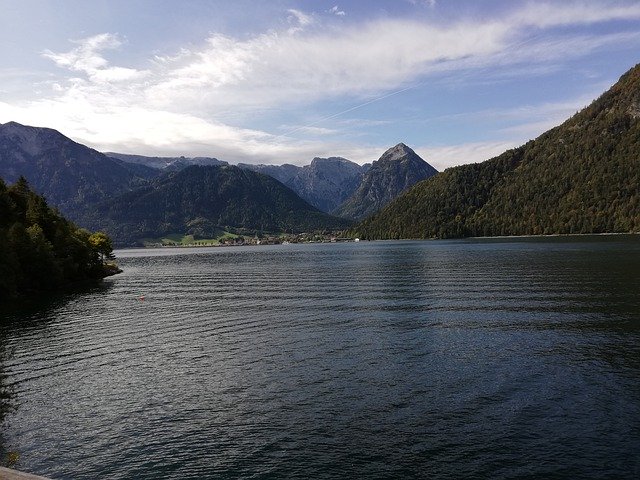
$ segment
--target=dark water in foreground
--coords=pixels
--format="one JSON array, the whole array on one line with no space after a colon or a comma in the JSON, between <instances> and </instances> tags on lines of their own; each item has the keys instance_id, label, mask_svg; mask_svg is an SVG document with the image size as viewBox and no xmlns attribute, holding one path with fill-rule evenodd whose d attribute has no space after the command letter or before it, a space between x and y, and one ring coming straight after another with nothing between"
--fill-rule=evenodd
<instances>
[{"instance_id":1,"label":"dark water in foreground","mask_svg":"<svg viewBox=\"0 0 640 480\"><path fill-rule=\"evenodd\" d=\"M640 473L640 238L616 237L372 243L118 252L124 273L89 292L2 315L0 334L5 366L17 410L7 416L2 431L3 448L21 452L20 469L57 478L89 479L105 478L637 478Z\"/></svg>"}]
</instances>

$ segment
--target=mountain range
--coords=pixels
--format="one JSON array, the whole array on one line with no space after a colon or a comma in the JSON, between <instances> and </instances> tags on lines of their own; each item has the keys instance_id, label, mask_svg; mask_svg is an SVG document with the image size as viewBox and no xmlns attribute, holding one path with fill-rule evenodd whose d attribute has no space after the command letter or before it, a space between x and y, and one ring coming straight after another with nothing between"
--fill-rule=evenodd
<instances>
[{"instance_id":1,"label":"mountain range","mask_svg":"<svg viewBox=\"0 0 640 480\"><path fill-rule=\"evenodd\" d=\"M215 166L228 165L228 162L219 160L211 157L153 157L112 152L104 152L108 157L131 164L140 165L162 171L177 171L192 165L209 166Z\"/></svg>"},{"instance_id":2,"label":"mountain range","mask_svg":"<svg viewBox=\"0 0 640 480\"><path fill-rule=\"evenodd\" d=\"M355 191L370 164L362 166L341 157L319 158L315 157L307 166L298 166L290 164L275 165L238 163L238 167L270 176L292 189L302 198L315 207L327 213L335 209ZM228 162L209 157L151 157L110 152L106 152L109 157L129 163L153 168L163 172L180 170L192 165L209 166L220 166L229 165Z\"/></svg>"},{"instance_id":3,"label":"mountain range","mask_svg":"<svg viewBox=\"0 0 640 480\"><path fill-rule=\"evenodd\" d=\"M298 195L317 208L325 212L333 212L357 189L370 165L366 164L362 166L341 157L316 158L308 165L300 167L286 164L281 166L241 164L237 166L272 176L295 191Z\"/></svg>"},{"instance_id":4,"label":"mountain range","mask_svg":"<svg viewBox=\"0 0 640 480\"><path fill-rule=\"evenodd\" d=\"M80 144L51 129L25 126L12 122L0 126L0 177L10 184L23 175L37 192L82 226L107 230L119 244L136 242L142 237L173 233L209 235L222 228L250 230L297 231L349 228L351 219L364 219L350 233L367 239L436 238L475 236L629 232L640 232L640 64L622 76L618 82L593 103L563 123L527 143L484 162L453 167L439 174L404 143L390 148L376 162L361 166L340 157L316 158L308 165L232 165L212 157L150 157L111 153L107 155Z\"/></svg>"},{"instance_id":5,"label":"mountain range","mask_svg":"<svg viewBox=\"0 0 640 480\"><path fill-rule=\"evenodd\" d=\"M238 163L237 167L267 175L281 182L310 204L322 211L353 220L361 219L379 209L412 185L437 173L435 169L404 144L400 143L387 151L376 161L371 164L360 165L341 157L314 158L309 165L299 166L289 164L275 165ZM219 166L230 165L226 162L210 157L150 157L108 152L109 157L122 161L154 168L163 172L174 171L193 165L209 166L214 165Z\"/></svg>"},{"instance_id":6,"label":"mountain range","mask_svg":"<svg viewBox=\"0 0 640 480\"><path fill-rule=\"evenodd\" d=\"M353 204L353 197L365 180L370 189L375 184L376 191L389 190L384 202L404 189L404 178L412 178L423 174L416 161L428 166L423 160L402 161L404 153L419 158L411 150L389 155L389 151L377 162L361 166L341 157L315 158L307 166L281 165L232 165L212 157L150 157L109 152L104 154L72 140L53 129L26 126L11 122L0 126L0 177L11 184L23 175L38 193L45 196L48 202L82 226L106 230L119 245L135 243L144 237L156 237L170 233L193 234L202 237L227 229L299 232L303 231L344 229L352 225L349 211L340 219L326 213L336 211L347 199ZM380 175L379 166L390 162L398 165L387 174L402 176L397 180Z\"/></svg>"},{"instance_id":7,"label":"mountain range","mask_svg":"<svg viewBox=\"0 0 640 480\"><path fill-rule=\"evenodd\" d=\"M640 64L621 77L617 83L589 106L563 123L522 146L508 151L485 162L454 167L416 185L380 211L357 226L353 234L371 239L438 238L473 236L562 234L620 232L640 232Z\"/></svg>"},{"instance_id":8,"label":"mountain range","mask_svg":"<svg viewBox=\"0 0 640 480\"><path fill-rule=\"evenodd\" d=\"M175 172L168 172L145 185L88 209L81 222L91 228L103 228L120 243L131 244L145 237L158 237L178 232L193 235L197 238L213 238L222 230L239 230L257 232L306 232L329 229L338 230L347 228L352 223L347 220L331 216L314 208L281 183L268 176L230 165L214 166L200 166L194 165Z\"/></svg>"},{"instance_id":9,"label":"mountain range","mask_svg":"<svg viewBox=\"0 0 640 480\"><path fill-rule=\"evenodd\" d=\"M73 141L54 129L26 126L13 122L0 125L0 177L8 183L14 183L21 176L27 178L31 186L65 214L75 217L83 211L87 205L97 203L141 185L157 175L157 171L146 166L127 163L107 156L95 150Z\"/></svg>"}]
</instances>

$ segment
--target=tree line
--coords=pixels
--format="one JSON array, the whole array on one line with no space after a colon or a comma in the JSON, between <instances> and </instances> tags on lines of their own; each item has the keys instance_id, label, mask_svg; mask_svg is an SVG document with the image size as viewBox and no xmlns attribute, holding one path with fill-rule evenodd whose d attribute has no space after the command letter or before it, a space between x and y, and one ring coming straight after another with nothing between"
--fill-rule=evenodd
<instances>
[{"instance_id":1,"label":"tree line","mask_svg":"<svg viewBox=\"0 0 640 480\"><path fill-rule=\"evenodd\" d=\"M58 211L48 206L46 200L31 189L26 179L22 177L14 184L9 186L0 178L0 299L14 298L32 293L56 291L74 284L80 284L99 279L116 272L117 267L107 262L113 258L111 240L102 232L92 233L77 226L63 217Z\"/></svg>"},{"instance_id":2,"label":"tree line","mask_svg":"<svg viewBox=\"0 0 640 480\"><path fill-rule=\"evenodd\" d=\"M429 238L446 238L472 236L612 233L640 232L640 66L636 66L621 78L617 84L586 108L561 125L546 132L536 139L485 162L454 167L420 183L385 208L356 227L353 234L368 239Z\"/></svg>"}]
</instances>

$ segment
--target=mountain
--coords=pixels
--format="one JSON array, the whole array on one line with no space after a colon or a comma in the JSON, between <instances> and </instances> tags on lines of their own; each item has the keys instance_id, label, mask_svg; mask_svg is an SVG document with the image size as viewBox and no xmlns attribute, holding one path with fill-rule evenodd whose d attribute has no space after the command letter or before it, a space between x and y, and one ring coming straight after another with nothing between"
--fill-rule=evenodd
<instances>
[{"instance_id":1,"label":"mountain","mask_svg":"<svg viewBox=\"0 0 640 480\"><path fill-rule=\"evenodd\" d=\"M359 185L363 177L363 169L360 165L340 157L321 158L317 157L312 160L310 164L301 168L294 177L289 180L286 184L312 205L323 211L328 212L334 210L352 194Z\"/></svg>"},{"instance_id":2,"label":"mountain","mask_svg":"<svg viewBox=\"0 0 640 480\"><path fill-rule=\"evenodd\" d=\"M357 189L341 206L331 213L346 218L361 219L377 211L396 197L405 190L420 181L438 174L437 170L427 163L410 148L403 143L399 143L385 152L378 161L374 162L366 173Z\"/></svg>"},{"instance_id":3,"label":"mountain","mask_svg":"<svg viewBox=\"0 0 640 480\"><path fill-rule=\"evenodd\" d=\"M640 64L622 76L614 86L590 105L559 126L544 133L536 139L484 162L451 168L417 185L374 216L362 222L355 230L362 238L439 238L469 236L634 232L640 231Z\"/></svg>"},{"instance_id":4,"label":"mountain","mask_svg":"<svg viewBox=\"0 0 640 480\"><path fill-rule=\"evenodd\" d=\"M292 189L302 198L325 213L335 209L355 191L369 165L362 166L340 157L329 158L314 158L310 164L302 167L289 164L277 165L253 164L238 163L238 167L267 175L277 180ZM106 156L131 165L144 166L164 171L176 171L192 165L209 166L229 165L228 162L209 157L151 157L110 152L106 152Z\"/></svg>"},{"instance_id":5,"label":"mountain","mask_svg":"<svg viewBox=\"0 0 640 480\"><path fill-rule=\"evenodd\" d=\"M129 165L117 159L111 159L97 151L75 142L53 129L26 126L13 122L4 124L0 124L0 178L10 183L17 181L20 176L24 176L35 191L46 197L48 202L73 218L88 204L95 203L144 183L158 173L146 167Z\"/></svg>"},{"instance_id":6,"label":"mountain","mask_svg":"<svg viewBox=\"0 0 640 480\"><path fill-rule=\"evenodd\" d=\"M105 228L115 233L115 240L122 244L158 234L183 232L203 235L217 233L220 227L273 231L304 231L347 228L350 222L320 212L279 182L268 176L231 166L224 162L210 157L149 157L112 153L108 156L71 140L55 130L21 125L11 122L0 126L0 178L13 183L23 175L35 190L46 197L48 202L82 225L100 229ZM280 172L291 172L296 175L306 169L284 164L276 169ZM338 163L352 164L340 158Z\"/></svg>"},{"instance_id":7,"label":"mountain","mask_svg":"<svg viewBox=\"0 0 640 480\"><path fill-rule=\"evenodd\" d=\"M295 177L302 167L289 164L278 165L252 164L239 163L237 166L240 168L267 175L286 185L287 185L290 180Z\"/></svg>"},{"instance_id":8,"label":"mountain","mask_svg":"<svg viewBox=\"0 0 640 480\"><path fill-rule=\"evenodd\" d=\"M369 165L362 166L340 157L321 158L317 157L312 160L310 164L302 167L286 164L280 166L274 165L262 165L238 164L239 167L266 174L276 179L293 190L303 199L320 210L326 212L334 210L353 193L360 183Z\"/></svg>"},{"instance_id":9,"label":"mountain","mask_svg":"<svg viewBox=\"0 0 640 480\"><path fill-rule=\"evenodd\" d=\"M156 237L171 233L187 233L202 237L215 236L220 229L241 229L257 231L276 231L299 232L329 229L342 229L350 226L350 222L319 211L297 196L294 192L271 177L234 166L191 166L177 172L170 172L154 180L150 184L98 205L87 214L84 220L84 224L107 231L120 244L130 244L146 237Z\"/></svg>"},{"instance_id":10,"label":"mountain","mask_svg":"<svg viewBox=\"0 0 640 480\"><path fill-rule=\"evenodd\" d=\"M107 156L132 165L140 165L159 170L173 171L182 169L192 165L210 166L219 165L228 165L228 162L223 161L210 157L151 157L147 156L126 154L113 152L104 152Z\"/></svg>"}]
</instances>

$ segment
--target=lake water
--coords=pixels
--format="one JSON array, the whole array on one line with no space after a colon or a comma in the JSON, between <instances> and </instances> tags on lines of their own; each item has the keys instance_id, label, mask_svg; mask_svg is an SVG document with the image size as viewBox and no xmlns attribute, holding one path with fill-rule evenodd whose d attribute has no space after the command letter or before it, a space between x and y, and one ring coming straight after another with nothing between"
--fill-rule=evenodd
<instances>
[{"instance_id":1,"label":"lake water","mask_svg":"<svg viewBox=\"0 0 640 480\"><path fill-rule=\"evenodd\" d=\"M7 415L1 432L2 449L20 452L19 469L56 478L177 478L637 478L640 474L640 237L600 237L392 242L193 249L130 250L117 252L124 273L106 280L99 289L2 313L0 347L15 410Z\"/></svg>"}]
</instances>

